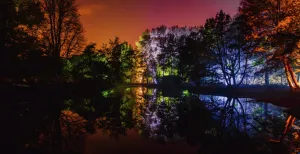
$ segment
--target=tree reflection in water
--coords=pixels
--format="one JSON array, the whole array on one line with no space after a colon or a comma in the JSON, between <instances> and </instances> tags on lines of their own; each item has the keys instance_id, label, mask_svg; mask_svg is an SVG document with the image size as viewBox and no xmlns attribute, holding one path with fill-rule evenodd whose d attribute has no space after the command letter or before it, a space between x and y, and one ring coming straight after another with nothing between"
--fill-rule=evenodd
<instances>
[{"instance_id":1,"label":"tree reflection in water","mask_svg":"<svg viewBox=\"0 0 300 154\"><path fill-rule=\"evenodd\" d=\"M83 148L85 137L92 133L98 132L107 134L113 138L118 139L122 136L126 136L128 130L134 130L142 136L159 143L180 142L184 141L190 145L199 147L199 153L209 154L228 153L291 153L297 151L299 139L297 123L300 123L287 115L282 109L271 104L263 103L244 98L231 98L215 96L193 94L186 91L182 91L182 96L176 98L163 96L161 91L156 89L138 88L116 89L102 92L97 96L86 98L72 98L65 101L64 105L59 105L55 106L42 104L38 105L34 105L18 110L18 113L27 111L21 118L15 116L18 122L22 123L23 133L27 133L32 130L36 132L25 137L20 144L26 145L27 149L34 147L43 151L50 151L56 153L68 152L71 153L79 153ZM34 119L36 124L26 126L23 121L27 119ZM289 123L286 127L286 118Z\"/></svg>"}]
</instances>

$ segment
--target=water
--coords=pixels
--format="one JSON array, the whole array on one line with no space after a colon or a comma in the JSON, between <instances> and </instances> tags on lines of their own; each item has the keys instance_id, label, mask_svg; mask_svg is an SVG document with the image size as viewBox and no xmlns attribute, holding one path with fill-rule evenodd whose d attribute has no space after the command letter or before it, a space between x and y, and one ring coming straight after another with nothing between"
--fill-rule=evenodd
<instances>
[{"instance_id":1,"label":"water","mask_svg":"<svg viewBox=\"0 0 300 154\"><path fill-rule=\"evenodd\" d=\"M297 120L283 137L286 121L290 115L286 113L285 109L268 103L258 102L250 98L232 98L191 93L187 90L180 90L180 96L174 97L166 97L161 90L138 87L136 88L116 88L100 92L96 95L83 98L74 96L67 99L56 99L52 97L45 98L39 97L30 102L16 101L2 112L2 137L2 143L14 153L81 153L85 154L126 153L137 153L141 154L154 153L187 153L194 154L201 153L205 154L232 153L291 153L297 151L298 139L298 133Z\"/></svg>"}]
</instances>

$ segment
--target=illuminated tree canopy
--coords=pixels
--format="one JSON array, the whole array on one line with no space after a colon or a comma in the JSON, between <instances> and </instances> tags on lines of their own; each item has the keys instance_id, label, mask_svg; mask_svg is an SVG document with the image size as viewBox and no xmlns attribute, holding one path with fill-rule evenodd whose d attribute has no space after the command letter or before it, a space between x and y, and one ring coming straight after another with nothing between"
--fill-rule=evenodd
<instances>
[{"instance_id":1,"label":"illuminated tree canopy","mask_svg":"<svg viewBox=\"0 0 300 154\"><path fill-rule=\"evenodd\" d=\"M248 27L251 27L251 30L247 37L247 41L255 42L253 50L255 52L272 52L271 60L279 60L283 63L288 82L292 89L300 87L296 79L294 72L292 68L291 63L296 63L299 56L300 26L300 20L299 11L300 3L295 0L267 0L263 1L255 0L242 0L239 15L245 17L247 22Z\"/></svg>"}]
</instances>

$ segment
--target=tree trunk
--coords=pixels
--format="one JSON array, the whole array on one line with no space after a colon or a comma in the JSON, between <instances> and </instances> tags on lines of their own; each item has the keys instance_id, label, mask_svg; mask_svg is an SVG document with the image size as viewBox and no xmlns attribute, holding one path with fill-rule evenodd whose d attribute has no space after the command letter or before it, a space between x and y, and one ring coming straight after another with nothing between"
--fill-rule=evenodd
<instances>
[{"instance_id":1,"label":"tree trunk","mask_svg":"<svg viewBox=\"0 0 300 154\"><path fill-rule=\"evenodd\" d=\"M289 73L291 76L293 83L295 87L296 88L300 88L298 83L294 72L289 62L287 60L287 66Z\"/></svg>"},{"instance_id":2,"label":"tree trunk","mask_svg":"<svg viewBox=\"0 0 300 154\"><path fill-rule=\"evenodd\" d=\"M269 85L269 72L266 71L265 74L265 85Z\"/></svg>"},{"instance_id":3,"label":"tree trunk","mask_svg":"<svg viewBox=\"0 0 300 154\"><path fill-rule=\"evenodd\" d=\"M287 59L285 56L283 59L284 64L284 68L287 80L291 91L294 91L295 87L292 79L289 73L290 73L288 68L288 64Z\"/></svg>"},{"instance_id":4,"label":"tree trunk","mask_svg":"<svg viewBox=\"0 0 300 154\"><path fill-rule=\"evenodd\" d=\"M60 53L59 51L55 51L52 56L53 59L52 59L54 63L55 75L61 75L62 73L62 64L61 60Z\"/></svg>"},{"instance_id":5,"label":"tree trunk","mask_svg":"<svg viewBox=\"0 0 300 154\"><path fill-rule=\"evenodd\" d=\"M233 85L236 86L236 77L234 73L232 77L233 79Z\"/></svg>"},{"instance_id":6,"label":"tree trunk","mask_svg":"<svg viewBox=\"0 0 300 154\"><path fill-rule=\"evenodd\" d=\"M281 84L282 86L283 84L283 74L282 72L280 76Z\"/></svg>"}]
</instances>

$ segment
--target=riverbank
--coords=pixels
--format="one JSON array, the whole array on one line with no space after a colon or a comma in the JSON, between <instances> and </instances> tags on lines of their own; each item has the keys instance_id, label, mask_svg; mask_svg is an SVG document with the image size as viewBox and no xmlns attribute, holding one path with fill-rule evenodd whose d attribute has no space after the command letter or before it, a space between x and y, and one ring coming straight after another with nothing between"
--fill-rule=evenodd
<instances>
[{"instance_id":1,"label":"riverbank","mask_svg":"<svg viewBox=\"0 0 300 154\"><path fill-rule=\"evenodd\" d=\"M133 84L113 85L101 82L88 82L73 83L49 84L20 85L2 84L1 85L0 91L5 100L12 100L16 99L20 101L28 101L37 97L45 98L58 99L64 99L74 97L91 97L99 94L101 90L108 89L116 87L122 88L143 87L161 89L164 91L171 91L171 93L179 93L183 89L189 90L192 93L207 95L223 96L235 98L250 98L254 99L258 101L271 102L277 105L290 108L291 107L300 106L300 91L296 92L290 92L289 87L263 86L225 87L212 85L210 86L188 86L172 85L146 84Z\"/></svg>"}]
</instances>

